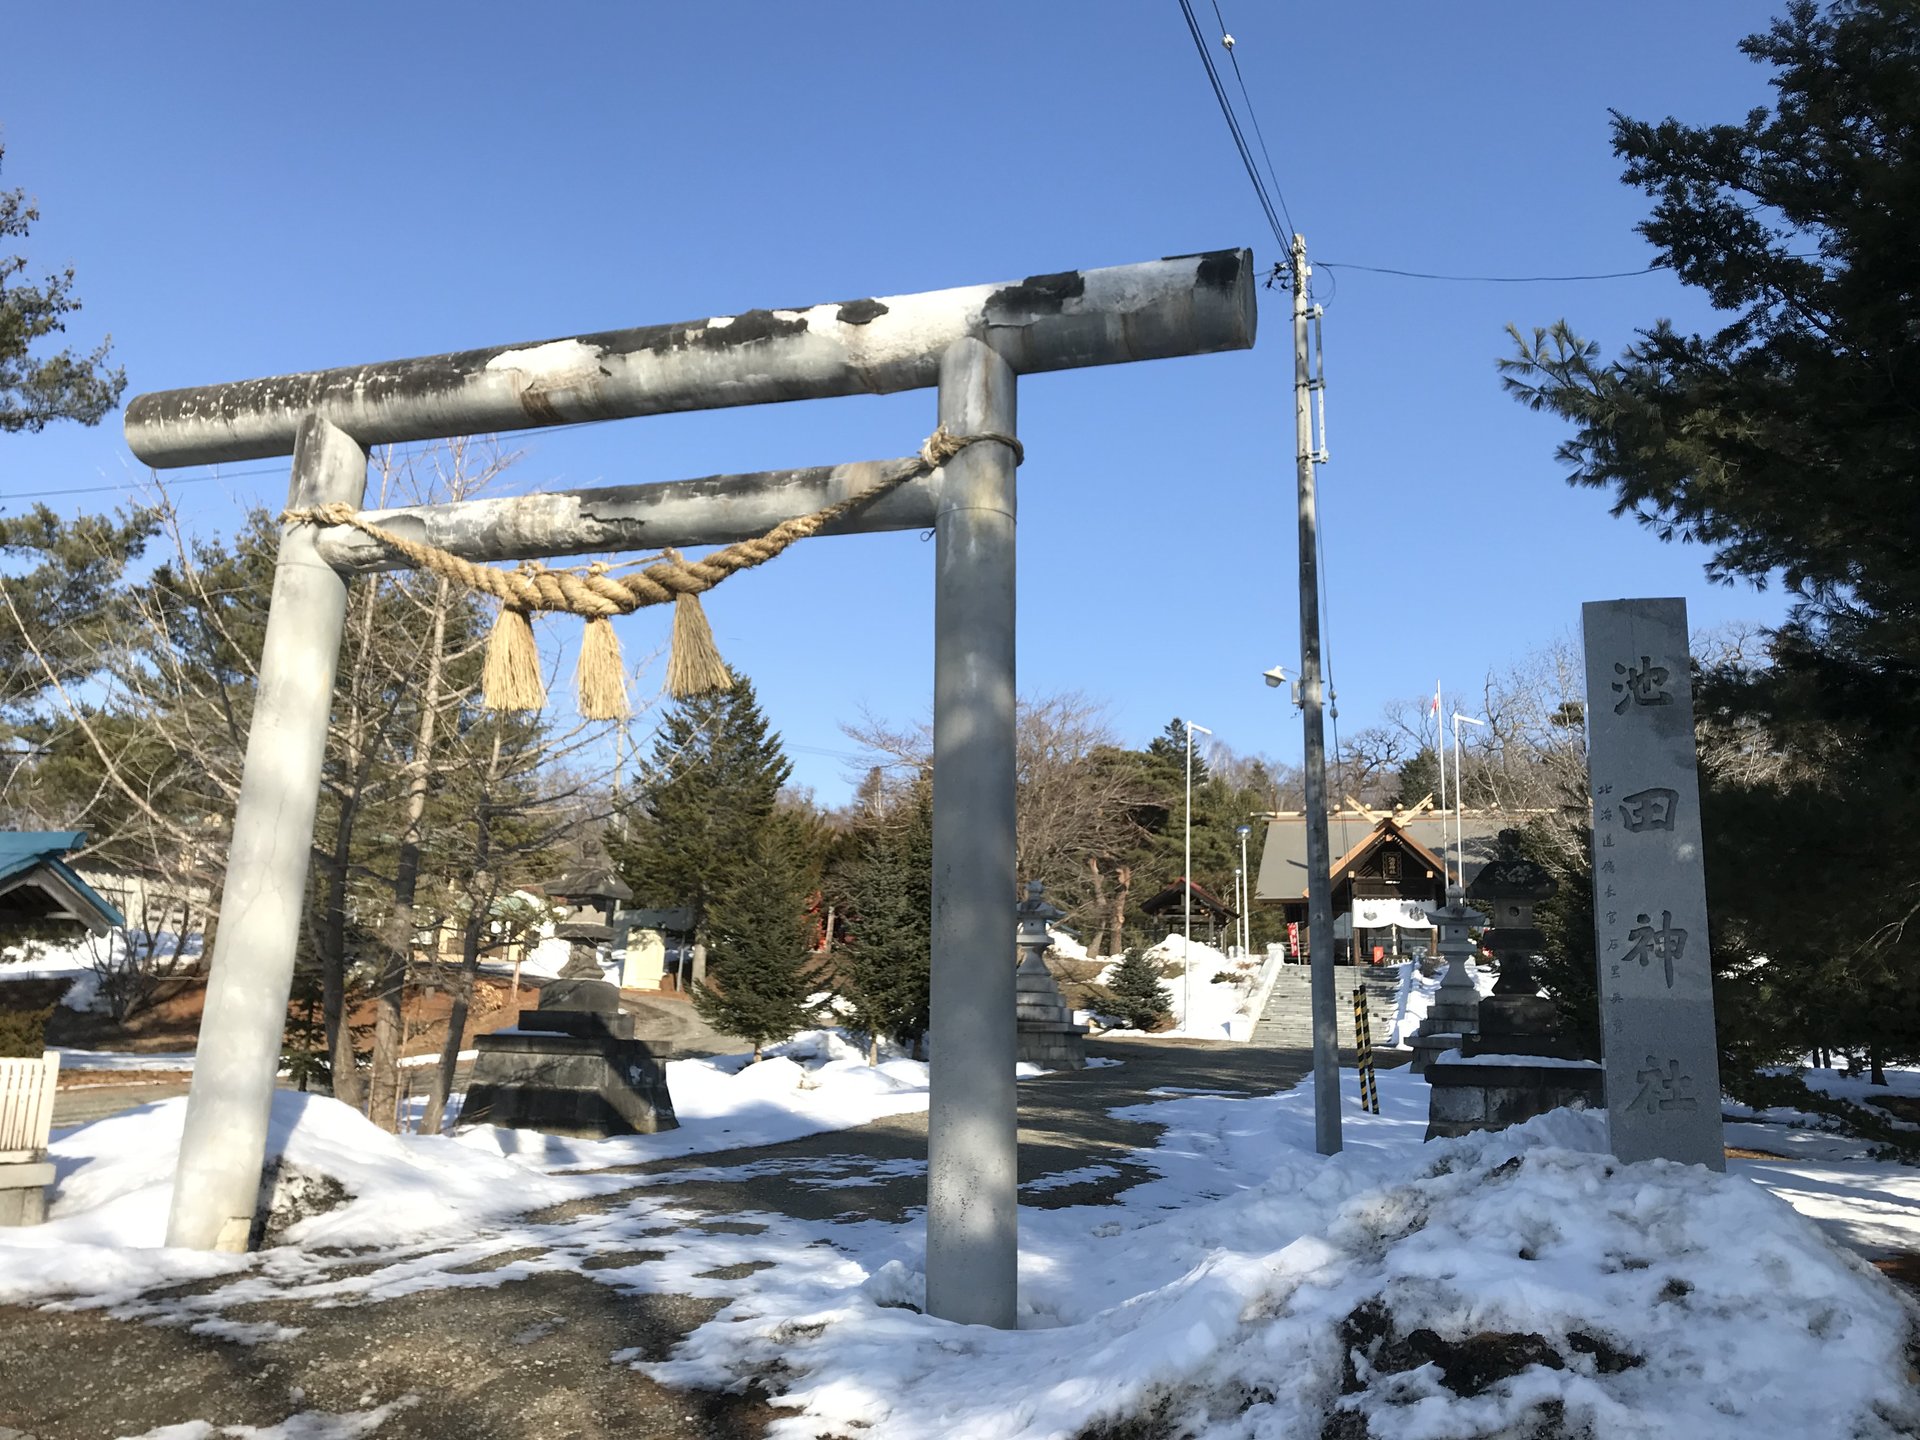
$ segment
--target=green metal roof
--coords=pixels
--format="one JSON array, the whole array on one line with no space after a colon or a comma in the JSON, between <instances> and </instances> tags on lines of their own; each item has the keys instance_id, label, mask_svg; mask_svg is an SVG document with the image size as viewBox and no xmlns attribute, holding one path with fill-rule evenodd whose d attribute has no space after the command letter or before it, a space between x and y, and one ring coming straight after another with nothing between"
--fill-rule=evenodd
<instances>
[{"instance_id":1,"label":"green metal roof","mask_svg":"<svg viewBox=\"0 0 1920 1440\"><path fill-rule=\"evenodd\" d=\"M86 843L85 831L14 832L0 831L0 894L33 882L38 870L94 911L95 915L78 917L94 930L122 927L126 922L118 909L98 894L63 860L66 855Z\"/></svg>"}]
</instances>

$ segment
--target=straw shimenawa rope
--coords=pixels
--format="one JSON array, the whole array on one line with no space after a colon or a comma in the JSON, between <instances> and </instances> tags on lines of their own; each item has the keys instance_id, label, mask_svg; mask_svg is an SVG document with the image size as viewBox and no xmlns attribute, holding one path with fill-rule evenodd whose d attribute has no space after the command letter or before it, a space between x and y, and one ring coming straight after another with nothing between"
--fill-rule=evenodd
<instances>
[{"instance_id":1,"label":"straw shimenawa rope","mask_svg":"<svg viewBox=\"0 0 1920 1440\"><path fill-rule=\"evenodd\" d=\"M489 643L483 675L483 704L499 710L539 710L547 698L529 618L535 612L568 613L587 619L579 666L580 713L587 719L618 719L629 715L624 669L610 617L671 601L676 607L667 686L676 698L728 689L733 679L720 658L698 597L735 573L766 563L794 543L910 480L931 473L970 445L989 441L1009 447L1018 466L1025 458L1018 439L995 431L955 436L942 425L923 443L918 457L859 493L809 514L782 522L764 534L691 561L668 549L661 560L617 579L600 563L579 572L550 569L535 561L510 569L483 565L383 529L343 502L286 511L286 522L351 527L420 569L502 602Z\"/></svg>"}]
</instances>

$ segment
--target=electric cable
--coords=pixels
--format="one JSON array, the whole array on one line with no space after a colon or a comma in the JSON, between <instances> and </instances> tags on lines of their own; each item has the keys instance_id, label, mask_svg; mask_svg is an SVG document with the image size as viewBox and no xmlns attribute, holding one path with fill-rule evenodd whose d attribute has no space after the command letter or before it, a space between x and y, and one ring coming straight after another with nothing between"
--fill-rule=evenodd
<instances>
[{"instance_id":1,"label":"electric cable","mask_svg":"<svg viewBox=\"0 0 1920 1440\"><path fill-rule=\"evenodd\" d=\"M1222 33L1222 43L1227 52L1243 97L1247 115L1253 126L1273 189L1273 193L1286 223L1289 237L1294 233L1293 223L1257 115L1237 59L1237 50L1217 0L1212 0L1213 8Z\"/></svg>"},{"instance_id":2,"label":"electric cable","mask_svg":"<svg viewBox=\"0 0 1920 1440\"><path fill-rule=\"evenodd\" d=\"M1331 270L1346 269L1415 279L1450 282L1512 284L1596 281L1639 277L1668 270L1668 266L1656 264L1636 270L1582 274L1509 276L1445 274L1316 259L1315 264Z\"/></svg>"},{"instance_id":3,"label":"electric cable","mask_svg":"<svg viewBox=\"0 0 1920 1440\"><path fill-rule=\"evenodd\" d=\"M1179 0L1184 17L1223 116L1260 205L1282 253L1290 251L1289 232L1283 231L1280 217L1254 162L1252 155L1213 62L1211 55L1189 0Z\"/></svg>"}]
</instances>

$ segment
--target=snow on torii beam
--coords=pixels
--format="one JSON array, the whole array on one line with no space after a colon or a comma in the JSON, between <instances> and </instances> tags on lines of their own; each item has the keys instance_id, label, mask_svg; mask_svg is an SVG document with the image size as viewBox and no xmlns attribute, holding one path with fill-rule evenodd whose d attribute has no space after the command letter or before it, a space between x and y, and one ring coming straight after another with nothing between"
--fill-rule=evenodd
<instances>
[{"instance_id":1,"label":"snow on torii beam","mask_svg":"<svg viewBox=\"0 0 1920 1440\"><path fill-rule=\"evenodd\" d=\"M649 414L939 386L938 420L957 435L1014 435L1018 374L1251 347L1256 323L1250 252L1233 250L979 287L730 317L146 395L128 405L126 435L141 460L163 467L292 454L291 507L363 500L371 445ZM1010 446L984 442L834 528L851 530L935 527L933 1067L929 1117L927 1310L944 1319L1011 1327L1016 1310L1017 1121L1010 907L1014 891L1014 461ZM340 527L283 526L216 937L201 1044L183 1134L167 1243L198 1248L244 1249L255 1210L302 905L349 575L378 565ZM880 462L385 511L396 527L478 560L727 540L814 510L901 462Z\"/></svg>"},{"instance_id":2,"label":"snow on torii beam","mask_svg":"<svg viewBox=\"0 0 1920 1440\"><path fill-rule=\"evenodd\" d=\"M985 339L1017 375L1245 348L1254 342L1255 300L1250 252L1241 249L1033 277L1018 282L773 310L140 395L126 408L125 429L130 448L141 461L162 468L290 455L301 416L319 415L363 446L673 412L929 387L937 382L940 358L956 339Z\"/></svg>"}]
</instances>

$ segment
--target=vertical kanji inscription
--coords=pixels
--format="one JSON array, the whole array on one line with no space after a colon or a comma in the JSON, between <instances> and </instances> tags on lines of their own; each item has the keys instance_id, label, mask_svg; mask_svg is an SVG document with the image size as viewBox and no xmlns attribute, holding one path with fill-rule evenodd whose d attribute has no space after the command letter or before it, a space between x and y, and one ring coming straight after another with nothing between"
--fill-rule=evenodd
<instances>
[{"instance_id":1,"label":"vertical kanji inscription","mask_svg":"<svg viewBox=\"0 0 1920 1440\"><path fill-rule=\"evenodd\" d=\"M1685 607L1680 599L1591 602L1584 607L1590 787L1593 803L1595 934L1611 1145L1623 1160L1663 1158L1724 1169L1707 916Z\"/></svg>"}]
</instances>

